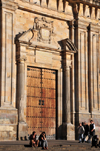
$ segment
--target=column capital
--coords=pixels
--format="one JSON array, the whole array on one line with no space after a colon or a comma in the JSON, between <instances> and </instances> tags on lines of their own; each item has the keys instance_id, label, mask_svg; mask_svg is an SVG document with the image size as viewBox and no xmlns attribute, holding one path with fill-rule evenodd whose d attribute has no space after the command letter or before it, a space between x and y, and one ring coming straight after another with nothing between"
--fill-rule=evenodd
<instances>
[{"instance_id":1,"label":"column capital","mask_svg":"<svg viewBox=\"0 0 100 151\"><path fill-rule=\"evenodd\" d=\"M74 28L72 29L76 28L74 26L74 21L76 20L72 19L74 20L68 21L69 28Z\"/></svg>"},{"instance_id":2,"label":"column capital","mask_svg":"<svg viewBox=\"0 0 100 151\"><path fill-rule=\"evenodd\" d=\"M72 66L72 60L66 60L66 69L69 70Z\"/></svg>"},{"instance_id":3,"label":"column capital","mask_svg":"<svg viewBox=\"0 0 100 151\"><path fill-rule=\"evenodd\" d=\"M81 17L77 17L79 18L75 20L75 27L77 27L79 29L87 30L87 28L89 25L89 20L81 19Z\"/></svg>"},{"instance_id":4,"label":"column capital","mask_svg":"<svg viewBox=\"0 0 100 151\"><path fill-rule=\"evenodd\" d=\"M89 29L89 30L94 32L99 33L100 29L100 27L98 23L94 23L90 22Z\"/></svg>"},{"instance_id":5,"label":"column capital","mask_svg":"<svg viewBox=\"0 0 100 151\"><path fill-rule=\"evenodd\" d=\"M16 56L16 59L17 63L24 63L27 59L27 57L25 56L20 57L20 55Z\"/></svg>"}]
</instances>

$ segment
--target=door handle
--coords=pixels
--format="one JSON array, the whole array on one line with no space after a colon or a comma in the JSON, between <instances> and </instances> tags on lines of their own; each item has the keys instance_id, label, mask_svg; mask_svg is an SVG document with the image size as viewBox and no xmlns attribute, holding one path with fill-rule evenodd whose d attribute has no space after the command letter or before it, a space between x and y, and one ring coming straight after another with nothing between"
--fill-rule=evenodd
<instances>
[{"instance_id":1,"label":"door handle","mask_svg":"<svg viewBox=\"0 0 100 151\"><path fill-rule=\"evenodd\" d=\"M39 100L39 105L44 105L44 100Z\"/></svg>"}]
</instances>

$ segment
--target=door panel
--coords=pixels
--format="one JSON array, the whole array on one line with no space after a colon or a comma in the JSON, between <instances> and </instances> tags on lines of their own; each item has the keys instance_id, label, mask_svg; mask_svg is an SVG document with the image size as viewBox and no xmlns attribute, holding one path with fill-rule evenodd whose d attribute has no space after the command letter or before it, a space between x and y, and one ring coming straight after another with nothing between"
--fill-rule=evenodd
<instances>
[{"instance_id":1,"label":"door panel","mask_svg":"<svg viewBox=\"0 0 100 151\"><path fill-rule=\"evenodd\" d=\"M45 131L47 136L47 138L51 138L55 139L56 127L56 72L52 70L35 68L29 67L27 69L27 104L26 119L28 126L28 133L30 134L34 131L36 131L38 136L42 131Z\"/></svg>"},{"instance_id":2,"label":"door panel","mask_svg":"<svg viewBox=\"0 0 100 151\"><path fill-rule=\"evenodd\" d=\"M27 112L26 119L28 126L28 132L29 136L33 131L36 131L38 136L40 134L41 126L41 104L39 104L39 100L41 100L41 69L29 67L27 69Z\"/></svg>"},{"instance_id":3,"label":"door panel","mask_svg":"<svg viewBox=\"0 0 100 151\"><path fill-rule=\"evenodd\" d=\"M56 129L55 130L56 126L55 128L56 118L56 110L55 106L56 100L55 91L56 87L55 83L56 79L56 74L54 74L54 71L45 69L42 69L42 99L44 103L42 106L42 131L45 131L47 135L47 137L51 138L49 137L55 138L55 131Z\"/></svg>"}]
</instances>

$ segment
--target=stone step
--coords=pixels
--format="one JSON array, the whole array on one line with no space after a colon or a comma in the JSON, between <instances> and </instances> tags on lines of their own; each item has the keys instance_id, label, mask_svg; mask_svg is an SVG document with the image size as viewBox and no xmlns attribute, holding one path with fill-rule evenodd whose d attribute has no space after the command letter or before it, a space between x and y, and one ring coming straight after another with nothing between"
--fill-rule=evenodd
<instances>
[{"instance_id":1,"label":"stone step","mask_svg":"<svg viewBox=\"0 0 100 151\"><path fill-rule=\"evenodd\" d=\"M95 150L100 150L100 148L98 148L92 147L91 149L91 144L85 143L78 143L78 141L70 141L58 140L52 141L53 140L49 141L48 140L49 149L47 150L52 151L58 151L62 150L69 151L87 151L92 150L90 151ZM18 141L12 142L8 141L10 142L0 142L0 151L30 151L35 150L39 151L43 149L41 147L33 148L35 147L30 147L29 145L29 141Z\"/></svg>"}]
</instances>

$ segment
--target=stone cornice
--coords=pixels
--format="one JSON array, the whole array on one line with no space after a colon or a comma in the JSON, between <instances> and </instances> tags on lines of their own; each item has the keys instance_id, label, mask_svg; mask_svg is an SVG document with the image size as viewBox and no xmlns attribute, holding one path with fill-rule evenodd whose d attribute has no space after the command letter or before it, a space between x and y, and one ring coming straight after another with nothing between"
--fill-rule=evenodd
<instances>
[{"instance_id":1,"label":"stone cornice","mask_svg":"<svg viewBox=\"0 0 100 151\"><path fill-rule=\"evenodd\" d=\"M78 51L76 47L72 41L70 40L72 39L67 38L61 41L63 49L62 50L62 54L66 53L64 52L72 53L76 53Z\"/></svg>"},{"instance_id":2,"label":"stone cornice","mask_svg":"<svg viewBox=\"0 0 100 151\"><path fill-rule=\"evenodd\" d=\"M17 3L13 1L3 0L2 0L1 7L4 8L14 11L18 8L18 7Z\"/></svg>"},{"instance_id":3,"label":"stone cornice","mask_svg":"<svg viewBox=\"0 0 100 151\"><path fill-rule=\"evenodd\" d=\"M96 1L97 0L69 0L70 3L81 3L91 6L95 6L100 8L100 0Z\"/></svg>"},{"instance_id":4,"label":"stone cornice","mask_svg":"<svg viewBox=\"0 0 100 151\"><path fill-rule=\"evenodd\" d=\"M91 28L91 30L97 30L97 33L99 29L100 31L100 25L99 21L97 21L93 22L95 21L90 18L86 19L85 17L79 17L79 18L75 20L75 22L74 26L78 28L80 28L86 30L86 28L90 26Z\"/></svg>"},{"instance_id":5,"label":"stone cornice","mask_svg":"<svg viewBox=\"0 0 100 151\"><path fill-rule=\"evenodd\" d=\"M61 50L60 49L56 47L51 44L47 44L39 42L31 42L33 43L22 41L16 41L16 45L17 44L21 46L26 46L27 48L30 47L31 48L32 47L34 49L39 49L37 48L46 49L47 51L47 49L52 51L61 52Z\"/></svg>"},{"instance_id":6,"label":"stone cornice","mask_svg":"<svg viewBox=\"0 0 100 151\"><path fill-rule=\"evenodd\" d=\"M30 12L38 14L48 16L46 17L51 17L57 19L66 21L70 21L73 20L73 14L62 12L60 12L56 10L51 10L53 9L43 7L35 4L29 3L22 3L18 4L18 9L19 9Z\"/></svg>"},{"instance_id":7,"label":"stone cornice","mask_svg":"<svg viewBox=\"0 0 100 151\"><path fill-rule=\"evenodd\" d=\"M61 50L51 44L37 43L35 42L30 45L30 46L35 48L36 49L40 48L43 49L54 51L61 52Z\"/></svg>"},{"instance_id":8,"label":"stone cornice","mask_svg":"<svg viewBox=\"0 0 100 151\"><path fill-rule=\"evenodd\" d=\"M100 25L97 23L98 24L94 23L90 23L89 30L94 31L99 33L100 29Z\"/></svg>"},{"instance_id":9,"label":"stone cornice","mask_svg":"<svg viewBox=\"0 0 100 151\"><path fill-rule=\"evenodd\" d=\"M90 19L86 21L86 19L84 18L80 18L82 17L78 18L75 22L75 27L82 28L80 29L84 29L87 30L85 29L89 26L90 20Z\"/></svg>"},{"instance_id":10,"label":"stone cornice","mask_svg":"<svg viewBox=\"0 0 100 151\"><path fill-rule=\"evenodd\" d=\"M65 53L68 54L73 54L78 52L76 51L70 50L66 50ZM61 51L64 52L64 51L65 50Z\"/></svg>"}]
</instances>

